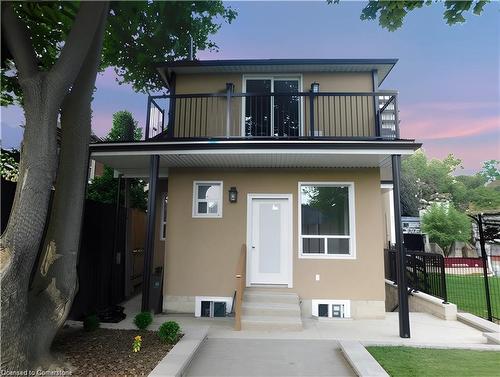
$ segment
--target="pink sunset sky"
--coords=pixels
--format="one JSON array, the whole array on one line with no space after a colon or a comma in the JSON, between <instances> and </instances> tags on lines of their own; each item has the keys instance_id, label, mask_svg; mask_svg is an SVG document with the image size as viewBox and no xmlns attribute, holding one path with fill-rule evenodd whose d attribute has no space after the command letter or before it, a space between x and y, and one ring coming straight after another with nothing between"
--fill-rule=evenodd
<instances>
[{"instance_id":1,"label":"pink sunset sky","mask_svg":"<svg viewBox=\"0 0 500 377\"><path fill-rule=\"evenodd\" d=\"M466 24L449 27L442 19L443 5L437 4L410 13L405 20L403 28L395 32L389 32L381 28L377 22L361 21L359 16L365 2L343 2L339 5L328 5L322 2L232 2L226 3L238 11L238 18L230 25L224 25L212 39L220 48L215 52L198 51L197 59L317 58L398 58L399 62L380 88L398 90L402 137L415 139L423 143L428 157L443 158L450 152L462 159L464 169L457 174L471 174L477 172L485 160L500 159L500 93L499 64L500 40L499 3L489 3L481 16L466 15ZM113 70L109 69L98 77L93 105L93 131L100 136L105 136L111 127L112 113L121 110L130 110L141 126L145 124L147 95L133 92L129 85L118 85ZM21 109L12 106L1 110L2 144L3 148L18 147L22 137L22 129L19 125L25 123Z\"/></svg>"}]
</instances>

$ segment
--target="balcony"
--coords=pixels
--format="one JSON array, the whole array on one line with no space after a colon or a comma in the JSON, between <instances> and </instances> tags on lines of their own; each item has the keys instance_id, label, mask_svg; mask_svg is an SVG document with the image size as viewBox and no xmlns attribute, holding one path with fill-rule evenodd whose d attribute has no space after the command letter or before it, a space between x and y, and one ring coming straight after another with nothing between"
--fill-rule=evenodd
<instances>
[{"instance_id":1,"label":"balcony","mask_svg":"<svg viewBox=\"0 0 500 377\"><path fill-rule=\"evenodd\" d=\"M256 140L264 139L305 140L399 140L399 128L397 98L397 92L390 91L368 92L331 92L237 93L233 92L232 85L228 84L227 92L218 93L163 95L149 97L145 138L157 141L183 140L224 139Z\"/></svg>"}]
</instances>

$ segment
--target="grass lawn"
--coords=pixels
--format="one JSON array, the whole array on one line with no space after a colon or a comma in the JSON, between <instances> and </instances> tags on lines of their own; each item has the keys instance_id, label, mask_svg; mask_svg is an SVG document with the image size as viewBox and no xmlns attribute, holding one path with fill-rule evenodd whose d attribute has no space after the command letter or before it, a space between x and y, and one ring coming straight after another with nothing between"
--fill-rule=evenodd
<instances>
[{"instance_id":1,"label":"grass lawn","mask_svg":"<svg viewBox=\"0 0 500 377\"><path fill-rule=\"evenodd\" d=\"M475 376L498 376L500 372L500 352L490 351L457 350L435 349L427 349L408 347L367 347L368 350L387 372L390 376L401 377L437 376L441 377L450 376Z\"/></svg>"},{"instance_id":2,"label":"grass lawn","mask_svg":"<svg viewBox=\"0 0 500 377\"><path fill-rule=\"evenodd\" d=\"M448 301L456 304L460 310L468 312L486 318L487 314L484 282L483 277L475 275L454 275L446 274L446 285L448 297ZM488 277L491 296L492 311L494 316L500 317L500 277Z\"/></svg>"}]
</instances>

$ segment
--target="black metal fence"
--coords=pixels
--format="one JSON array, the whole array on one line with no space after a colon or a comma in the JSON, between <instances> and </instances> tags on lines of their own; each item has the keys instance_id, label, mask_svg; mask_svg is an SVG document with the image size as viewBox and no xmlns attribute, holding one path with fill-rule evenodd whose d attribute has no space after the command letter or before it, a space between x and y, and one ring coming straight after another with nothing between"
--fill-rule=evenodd
<instances>
[{"instance_id":1,"label":"black metal fence","mask_svg":"<svg viewBox=\"0 0 500 377\"><path fill-rule=\"evenodd\" d=\"M150 96L148 100L148 109L146 125L146 140L161 135L165 138L269 137L280 138L307 137L318 138L371 138L392 139L399 138L397 92L313 92L261 93L238 93L228 90L228 92Z\"/></svg>"},{"instance_id":2,"label":"black metal fence","mask_svg":"<svg viewBox=\"0 0 500 377\"><path fill-rule=\"evenodd\" d=\"M500 320L500 277L497 272L500 271L500 256L495 256L487 255L485 259L481 257L473 258L461 258L451 257L445 258L446 281L447 283L449 301L457 305L459 311L465 311L484 318L498 323Z\"/></svg>"},{"instance_id":3,"label":"black metal fence","mask_svg":"<svg viewBox=\"0 0 500 377\"><path fill-rule=\"evenodd\" d=\"M445 265L443 256L439 254L420 252L406 251L406 275L408 287L415 291L419 291L443 299L444 303L448 301L447 288L445 273ZM386 276L389 280L396 281L396 250L388 250L388 271L386 271Z\"/></svg>"}]
</instances>

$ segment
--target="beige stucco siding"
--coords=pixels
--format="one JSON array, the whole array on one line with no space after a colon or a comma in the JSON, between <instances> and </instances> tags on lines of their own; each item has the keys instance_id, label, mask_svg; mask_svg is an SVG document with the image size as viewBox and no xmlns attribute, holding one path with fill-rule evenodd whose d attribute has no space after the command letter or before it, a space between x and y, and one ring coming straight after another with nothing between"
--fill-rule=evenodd
<instances>
[{"instance_id":1,"label":"beige stucco siding","mask_svg":"<svg viewBox=\"0 0 500 377\"><path fill-rule=\"evenodd\" d=\"M164 294L168 296L232 296L235 288L235 271L241 245L246 242L247 230L247 193L277 193L293 195L293 248L290 252L293 259L293 287L302 299L320 298L362 300L384 300L382 207L381 201L379 169L310 170L294 169L250 169L244 170L172 169L169 173L169 200L165 268L166 280ZM355 188L356 243L356 260L298 259L298 185L299 181L353 181ZM208 219L192 217L193 180L223 180L223 217ZM238 203L229 204L227 191L232 186L236 186L238 191ZM316 273L320 275L320 281L315 280Z\"/></svg>"},{"instance_id":2,"label":"beige stucco siding","mask_svg":"<svg viewBox=\"0 0 500 377\"><path fill-rule=\"evenodd\" d=\"M315 99L315 127L317 135L328 136L374 136L375 132L373 105L373 98L369 96L332 96ZM176 100L175 109L176 118L174 134L178 137L186 137L190 136L205 137L226 136L227 132L226 114L227 100L223 97L202 97L200 98L180 98ZM308 73L302 74L298 72L294 74L287 74L287 77L296 77L302 79L302 91L309 91L312 82L319 82L321 92L372 92L372 78L371 73ZM176 94L224 93L226 89L226 83L233 83L235 87L235 93L241 93L243 89L243 74L193 74L191 75L178 75L176 79ZM242 119L243 101L240 97L236 97L232 99L231 112L231 122L229 126L229 136L242 136ZM302 135L310 135L310 105L307 97L302 97L301 102ZM264 77L253 75L246 75L246 77Z\"/></svg>"}]
</instances>

